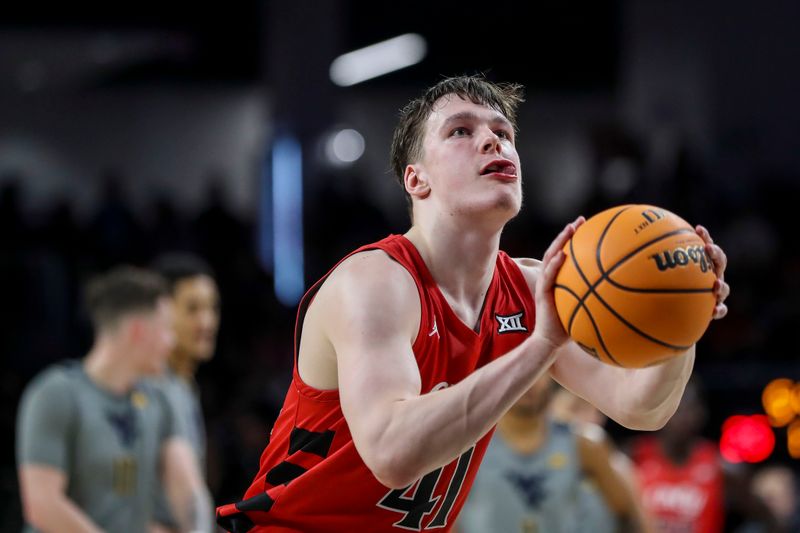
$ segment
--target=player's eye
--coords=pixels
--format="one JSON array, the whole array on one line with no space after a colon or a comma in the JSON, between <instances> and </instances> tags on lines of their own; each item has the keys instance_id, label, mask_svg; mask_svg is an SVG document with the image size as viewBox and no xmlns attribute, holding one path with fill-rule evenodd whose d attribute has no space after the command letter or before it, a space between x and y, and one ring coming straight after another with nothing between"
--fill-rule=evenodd
<instances>
[{"instance_id":1,"label":"player's eye","mask_svg":"<svg viewBox=\"0 0 800 533\"><path fill-rule=\"evenodd\" d=\"M511 133L506 130L498 130L494 132L497 136L503 139L511 139Z\"/></svg>"},{"instance_id":2,"label":"player's eye","mask_svg":"<svg viewBox=\"0 0 800 533\"><path fill-rule=\"evenodd\" d=\"M452 130L450 134L451 136L458 137L469 135L469 131L467 128L463 127L457 127Z\"/></svg>"}]
</instances>

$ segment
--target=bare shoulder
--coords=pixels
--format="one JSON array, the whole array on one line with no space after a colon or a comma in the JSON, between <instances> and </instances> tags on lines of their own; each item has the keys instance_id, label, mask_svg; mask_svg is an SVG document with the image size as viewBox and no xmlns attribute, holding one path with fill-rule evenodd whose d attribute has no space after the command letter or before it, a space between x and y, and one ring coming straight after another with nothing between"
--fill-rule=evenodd
<instances>
[{"instance_id":1,"label":"bare shoulder","mask_svg":"<svg viewBox=\"0 0 800 533\"><path fill-rule=\"evenodd\" d=\"M376 297L384 302L398 298L402 299L408 295L415 296L417 292L414 280L409 272L401 265L382 250L370 250L350 256L335 268L320 290L320 294L324 292L339 294L345 293L350 294L356 299Z\"/></svg>"},{"instance_id":2,"label":"bare shoulder","mask_svg":"<svg viewBox=\"0 0 800 533\"><path fill-rule=\"evenodd\" d=\"M574 431L577 438L588 442L590 446L605 445L609 444L609 438L607 432L600 426L594 423L584 422L586 423L574 424Z\"/></svg>"},{"instance_id":3,"label":"bare shoulder","mask_svg":"<svg viewBox=\"0 0 800 533\"><path fill-rule=\"evenodd\" d=\"M607 457L612 445L609 437L607 433L601 426L591 423L580 423L572 425L572 428L575 435L578 449L584 464L593 462Z\"/></svg>"},{"instance_id":4,"label":"bare shoulder","mask_svg":"<svg viewBox=\"0 0 800 533\"><path fill-rule=\"evenodd\" d=\"M520 269L527 281L530 287L533 288L539 276L541 269L542 261L536 259L524 257L517 257L513 259Z\"/></svg>"},{"instance_id":5,"label":"bare shoulder","mask_svg":"<svg viewBox=\"0 0 800 533\"><path fill-rule=\"evenodd\" d=\"M384 321L389 322L395 327L418 324L420 311L420 300L415 281L407 269L381 250L371 250L352 255L344 260L331 274L320 289L315 299L318 309L330 318L329 323L333 325L356 320L363 324L373 324Z\"/></svg>"}]
</instances>

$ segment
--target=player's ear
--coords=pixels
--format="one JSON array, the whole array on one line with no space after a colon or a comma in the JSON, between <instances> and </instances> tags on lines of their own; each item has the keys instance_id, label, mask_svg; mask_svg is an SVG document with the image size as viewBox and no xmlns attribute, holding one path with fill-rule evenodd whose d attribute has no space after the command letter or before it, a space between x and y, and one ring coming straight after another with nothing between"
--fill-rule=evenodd
<instances>
[{"instance_id":1,"label":"player's ear","mask_svg":"<svg viewBox=\"0 0 800 533\"><path fill-rule=\"evenodd\" d=\"M407 165L404 175L404 184L406 192L412 197L423 198L427 197L430 193L430 186L421 169L416 165Z\"/></svg>"}]
</instances>

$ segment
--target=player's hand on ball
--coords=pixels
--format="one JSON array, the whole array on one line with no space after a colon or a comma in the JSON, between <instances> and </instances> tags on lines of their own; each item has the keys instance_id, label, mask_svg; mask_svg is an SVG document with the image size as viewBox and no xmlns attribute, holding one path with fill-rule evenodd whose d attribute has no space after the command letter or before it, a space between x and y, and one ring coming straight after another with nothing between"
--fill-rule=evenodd
<instances>
[{"instance_id":1,"label":"player's hand on ball","mask_svg":"<svg viewBox=\"0 0 800 533\"><path fill-rule=\"evenodd\" d=\"M697 234L704 240L706 253L713 263L715 272L717 279L714 286L714 293L717 299L717 304L714 309L713 319L721 319L726 315L728 310L724 302L730 294L730 287L724 280L724 274L727 264L727 258L723 250L719 246L715 244L707 229L700 225L695 227Z\"/></svg>"},{"instance_id":2,"label":"player's hand on ball","mask_svg":"<svg viewBox=\"0 0 800 533\"><path fill-rule=\"evenodd\" d=\"M549 343L555 349L564 344L568 337L558 317L555 306L553 292L556 277L566 257L563 249L566 244L585 220L583 216L579 216L576 220L568 224L553 241L543 256L540 273L536 283L535 292L536 324L532 337L537 338Z\"/></svg>"}]
</instances>

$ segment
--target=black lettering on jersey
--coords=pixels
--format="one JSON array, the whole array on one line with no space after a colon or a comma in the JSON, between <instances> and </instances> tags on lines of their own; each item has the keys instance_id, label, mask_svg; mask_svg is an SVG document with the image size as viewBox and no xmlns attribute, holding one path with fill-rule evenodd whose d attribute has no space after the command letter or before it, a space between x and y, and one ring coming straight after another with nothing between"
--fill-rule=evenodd
<instances>
[{"instance_id":1,"label":"black lettering on jersey","mask_svg":"<svg viewBox=\"0 0 800 533\"><path fill-rule=\"evenodd\" d=\"M313 454L323 458L327 457L335 434L331 429L323 432L314 432L295 427L290 434L289 455L299 451Z\"/></svg>"},{"instance_id":2,"label":"black lettering on jersey","mask_svg":"<svg viewBox=\"0 0 800 533\"><path fill-rule=\"evenodd\" d=\"M498 334L501 334L515 332L526 332L528 331L522 320L524 316L524 311L519 312L511 315L502 315L496 314L495 317L498 322Z\"/></svg>"}]
</instances>

